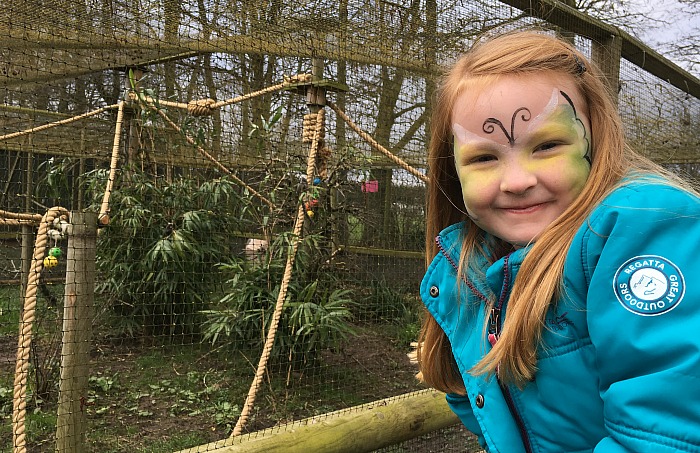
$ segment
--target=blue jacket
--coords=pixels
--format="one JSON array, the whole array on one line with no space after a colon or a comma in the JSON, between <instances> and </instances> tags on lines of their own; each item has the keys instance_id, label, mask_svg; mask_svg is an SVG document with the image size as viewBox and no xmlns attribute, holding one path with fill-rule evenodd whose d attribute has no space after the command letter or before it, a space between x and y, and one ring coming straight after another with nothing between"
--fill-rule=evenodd
<instances>
[{"instance_id":1,"label":"blue jacket","mask_svg":"<svg viewBox=\"0 0 700 453\"><path fill-rule=\"evenodd\" d=\"M468 395L447 395L451 408L490 453L561 452L700 452L700 199L668 185L637 182L617 189L596 208L578 231L566 256L563 294L547 315L535 379L520 390L513 386L501 386L495 377L475 376L468 373L490 347L483 325L487 315L483 297L498 299L503 290L506 297L501 314L506 314L507 297L528 249L520 249L492 264L483 259L479 263L485 276L468 275L458 287L456 269L459 259L464 223L446 228L437 239L440 249L422 281L421 293L424 303L448 337Z\"/></svg>"}]
</instances>

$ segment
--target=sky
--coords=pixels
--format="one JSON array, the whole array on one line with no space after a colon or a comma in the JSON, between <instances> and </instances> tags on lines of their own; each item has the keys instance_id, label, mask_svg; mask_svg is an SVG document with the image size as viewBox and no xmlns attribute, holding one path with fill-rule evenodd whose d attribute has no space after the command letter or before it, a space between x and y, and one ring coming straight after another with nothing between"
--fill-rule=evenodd
<instances>
[{"instance_id":1,"label":"sky","mask_svg":"<svg viewBox=\"0 0 700 453\"><path fill-rule=\"evenodd\" d=\"M651 19L644 26L637 29L634 34L643 42L656 50L686 70L691 70L690 65L681 57L673 56L667 53L667 48L678 42L681 38L694 35L698 36L700 24L700 2L692 9L676 0L627 0L630 10L639 12ZM696 77L700 77L699 68L691 71Z\"/></svg>"}]
</instances>

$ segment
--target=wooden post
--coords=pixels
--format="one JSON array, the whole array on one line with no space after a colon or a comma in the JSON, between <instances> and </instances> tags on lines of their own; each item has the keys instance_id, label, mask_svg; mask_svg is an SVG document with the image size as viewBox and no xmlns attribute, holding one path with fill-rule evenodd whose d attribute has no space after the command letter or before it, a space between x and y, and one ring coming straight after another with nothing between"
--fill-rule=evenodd
<instances>
[{"instance_id":1,"label":"wooden post","mask_svg":"<svg viewBox=\"0 0 700 453\"><path fill-rule=\"evenodd\" d=\"M64 301L63 335L61 359L56 440L56 452L67 453L82 453L86 451L85 440L85 400L88 390L89 368L89 354L91 345L94 293L97 213L71 212L70 225L67 232L69 239L66 260L67 268Z\"/></svg>"},{"instance_id":2,"label":"wooden post","mask_svg":"<svg viewBox=\"0 0 700 453\"><path fill-rule=\"evenodd\" d=\"M319 452L352 453L370 452L439 430L459 423L459 419L448 407L444 393L433 390L426 390L420 392L389 398L364 405L327 414L258 432L231 438L221 441L195 447L179 452L184 453L208 452L213 453L255 453L288 451L301 452Z\"/></svg>"},{"instance_id":3,"label":"wooden post","mask_svg":"<svg viewBox=\"0 0 700 453\"><path fill-rule=\"evenodd\" d=\"M21 296L23 301L26 294L28 280L34 249L34 225L23 225L21 228ZM24 209L26 213L32 213L34 183L33 179L34 161L34 154L31 150L33 147L31 133L27 138L27 145L30 150L27 154L26 161L26 175L24 187L25 202L24 203ZM33 120L29 125L33 127Z\"/></svg>"},{"instance_id":4,"label":"wooden post","mask_svg":"<svg viewBox=\"0 0 700 453\"><path fill-rule=\"evenodd\" d=\"M126 146L125 161L127 169L136 165L135 159L140 147L139 129L135 114L135 110L139 105L133 101L128 101L127 108L124 112L124 123L127 127L126 136ZM125 89L127 93L133 89L139 90L141 86L141 80L145 71L141 68L127 68L125 75ZM128 96L124 97L128 100Z\"/></svg>"},{"instance_id":5,"label":"wooden post","mask_svg":"<svg viewBox=\"0 0 700 453\"><path fill-rule=\"evenodd\" d=\"M615 101L617 101L620 84L619 78L620 74L620 63L622 52L622 37L615 35L610 35L604 39L592 39L592 59L605 75L611 95Z\"/></svg>"}]
</instances>

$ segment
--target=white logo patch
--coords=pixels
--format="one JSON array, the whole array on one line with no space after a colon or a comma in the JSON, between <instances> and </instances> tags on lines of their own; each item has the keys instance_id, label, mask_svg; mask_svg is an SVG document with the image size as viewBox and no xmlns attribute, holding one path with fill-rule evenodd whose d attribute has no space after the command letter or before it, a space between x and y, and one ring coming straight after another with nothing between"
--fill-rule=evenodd
<instances>
[{"instance_id":1,"label":"white logo patch","mask_svg":"<svg viewBox=\"0 0 700 453\"><path fill-rule=\"evenodd\" d=\"M684 277L680 270L675 264L663 257L652 255L644 255L628 259L617 271L613 280L613 287L618 300L624 308L636 314L644 316L654 316L664 314L676 307L681 301L684 295L685 287Z\"/></svg>"}]
</instances>

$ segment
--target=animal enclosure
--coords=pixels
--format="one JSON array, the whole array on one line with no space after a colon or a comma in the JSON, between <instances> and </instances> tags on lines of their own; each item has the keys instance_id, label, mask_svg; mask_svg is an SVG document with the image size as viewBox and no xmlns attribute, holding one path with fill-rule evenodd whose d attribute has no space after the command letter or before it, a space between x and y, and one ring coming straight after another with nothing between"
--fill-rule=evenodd
<instances>
[{"instance_id":1,"label":"animal enclosure","mask_svg":"<svg viewBox=\"0 0 700 453\"><path fill-rule=\"evenodd\" d=\"M407 355L417 337L422 309L417 290L424 270L424 187L431 104L441 72L482 33L533 27L569 38L603 68L620 107L632 146L671 169L697 179L700 141L700 81L626 33L553 0L534 2L482 0L338 1L269 2L209 0L49 1L26 0L0 5L0 365L0 450L5 451L117 452L232 451L278 440L290 444L294 431L334 426L330 439L313 430L306 434L334 451L478 451L477 443L444 412L414 377L416 370ZM396 430L372 430L384 416ZM433 408L428 417L415 406ZM415 421L435 418L435 425Z\"/></svg>"}]
</instances>

